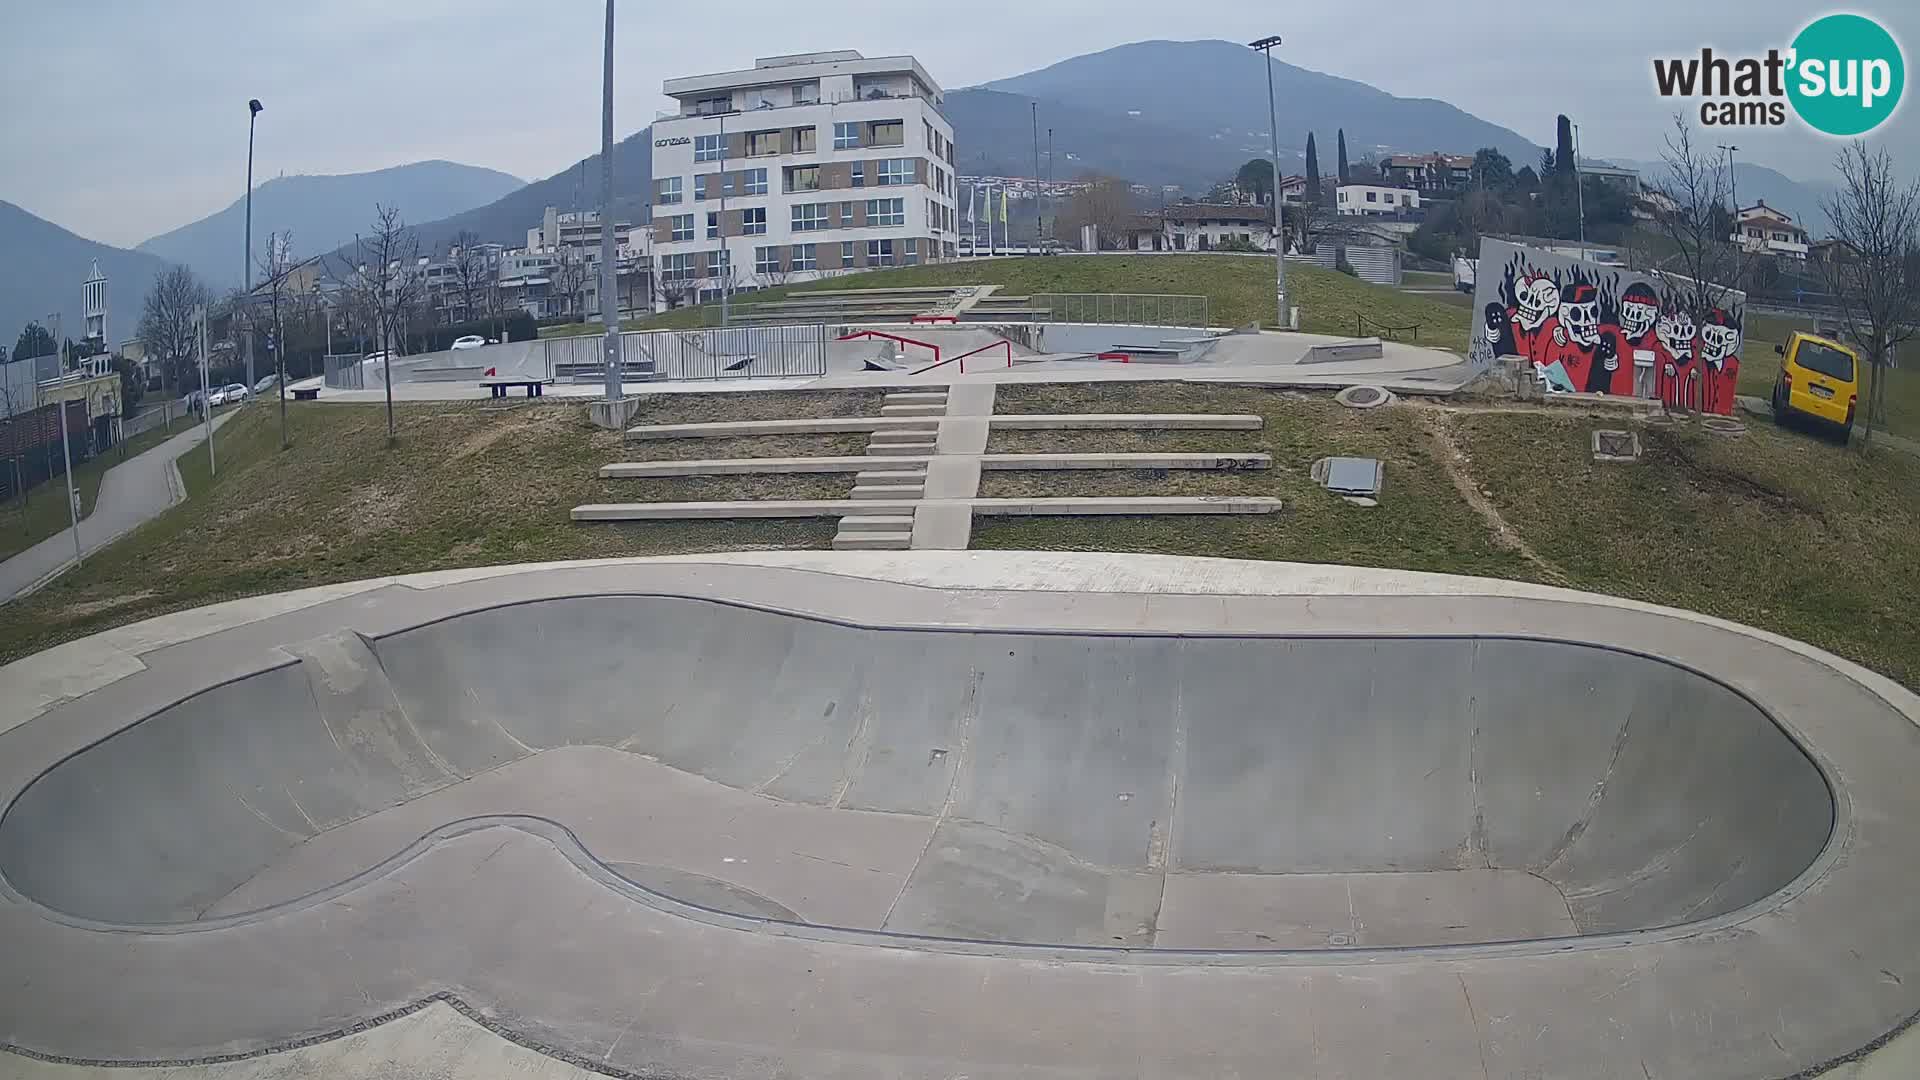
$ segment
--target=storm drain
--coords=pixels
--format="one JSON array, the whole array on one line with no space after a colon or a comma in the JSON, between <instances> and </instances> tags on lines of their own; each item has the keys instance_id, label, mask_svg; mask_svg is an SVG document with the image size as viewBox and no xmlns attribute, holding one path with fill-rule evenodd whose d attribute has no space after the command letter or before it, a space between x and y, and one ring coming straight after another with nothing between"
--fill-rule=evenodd
<instances>
[{"instance_id":1,"label":"storm drain","mask_svg":"<svg viewBox=\"0 0 1920 1080\"><path fill-rule=\"evenodd\" d=\"M1335 396L1335 401L1349 408L1363 409L1374 408L1393 401L1393 395L1382 387L1363 385L1346 387Z\"/></svg>"},{"instance_id":2,"label":"storm drain","mask_svg":"<svg viewBox=\"0 0 1920 1080\"><path fill-rule=\"evenodd\" d=\"M1317 460L1310 469L1310 477L1335 494L1354 500L1368 500L1364 505L1371 505L1380 493L1383 481L1383 464L1377 459L1353 457L1331 457Z\"/></svg>"}]
</instances>

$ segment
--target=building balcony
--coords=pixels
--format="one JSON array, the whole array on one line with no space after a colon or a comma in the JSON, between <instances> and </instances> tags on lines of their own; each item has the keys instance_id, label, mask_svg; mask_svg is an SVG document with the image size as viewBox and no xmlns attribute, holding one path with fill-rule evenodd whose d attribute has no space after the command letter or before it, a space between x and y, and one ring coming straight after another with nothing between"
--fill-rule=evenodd
<instances>
[{"instance_id":1,"label":"building balcony","mask_svg":"<svg viewBox=\"0 0 1920 1080\"><path fill-rule=\"evenodd\" d=\"M945 120L946 116L941 103L923 95L870 91L864 94L850 93L827 95L814 99L782 105L769 104L747 109L728 109L702 108L690 105L678 110L662 110L656 112L656 122L726 116L755 116L767 113L775 113L789 109L874 101L907 100L920 100Z\"/></svg>"}]
</instances>

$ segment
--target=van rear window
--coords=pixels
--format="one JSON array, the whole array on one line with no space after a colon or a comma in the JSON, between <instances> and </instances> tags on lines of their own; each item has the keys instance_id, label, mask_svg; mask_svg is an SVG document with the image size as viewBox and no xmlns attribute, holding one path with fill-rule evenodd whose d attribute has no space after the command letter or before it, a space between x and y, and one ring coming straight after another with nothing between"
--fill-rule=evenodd
<instances>
[{"instance_id":1,"label":"van rear window","mask_svg":"<svg viewBox=\"0 0 1920 1080\"><path fill-rule=\"evenodd\" d=\"M1798 365L1814 372L1845 382L1852 382L1854 378L1854 358L1846 353L1826 345L1811 341L1802 341L1795 355L1795 360Z\"/></svg>"}]
</instances>

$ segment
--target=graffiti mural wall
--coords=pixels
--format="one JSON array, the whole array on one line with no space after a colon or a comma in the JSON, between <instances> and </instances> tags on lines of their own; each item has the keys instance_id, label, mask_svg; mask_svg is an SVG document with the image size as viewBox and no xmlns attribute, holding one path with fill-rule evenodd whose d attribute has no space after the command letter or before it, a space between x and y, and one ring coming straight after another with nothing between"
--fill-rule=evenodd
<instances>
[{"instance_id":1,"label":"graffiti mural wall","mask_svg":"<svg viewBox=\"0 0 1920 1080\"><path fill-rule=\"evenodd\" d=\"M1518 356L1528 361L1544 387L1553 392L1584 392L1657 399L1686 410L1725 414L1732 412L1743 335L1744 293L1729 289L1724 304L1696 323L1666 284L1653 275L1579 260L1498 240L1483 239L1476 276L1474 359L1489 363L1495 357Z\"/></svg>"}]
</instances>

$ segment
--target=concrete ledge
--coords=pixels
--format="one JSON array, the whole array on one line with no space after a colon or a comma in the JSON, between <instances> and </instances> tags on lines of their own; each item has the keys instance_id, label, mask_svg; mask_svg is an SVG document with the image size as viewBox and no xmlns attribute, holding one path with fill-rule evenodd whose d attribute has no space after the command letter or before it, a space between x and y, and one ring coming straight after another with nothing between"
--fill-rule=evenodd
<instances>
[{"instance_id":1,"label":"concrete ledge","mask_svg":"<svg viewBox=\"0 0 1920 1080\"><path fill-rule=\"evenodd\" d=\"M629 424L637 413L643 399L637 396L628 396L612 400L596 399L590 403L590 418L596 426L610 430L618 430Z\"/></svg>"},{"instance_id":2,"label":"concrete ledge","mask_svg":"<svg viewBox=\"0 0 1920 1080\"><path fill-rule=\"evenodd\" d=\"M1264 514L1281 510L1281 500L1264 497L1213 496L1205 497L1140 497L918 500L905 498L830 500L758 500L593 504L576 506L570 514L576 522L751 518L796 518L897 515L906 507L919 507L920 512L960 506L979 516L1191 515Z\"/></svg>"},{"instance_id":3,"label":"concrete ledge","mask_svg":"<svg viewBox=\"0 0 1920 1080\"><path fill-rule=\"evenodd\" d=\"M873 470L905 470L926 466L928 456L868 456L792 457L626 462L608 464L598 471L602 479L679 477L712 475L863 472Z\"/></svg>"},{"instance_id":4,"label":"concrete ledge","mask_svg":"<svg viewBox=\"0 0 1920 1080\"><path fill-rule=\"evenodd\" d=\"M994 428L1012 430L1095 429L1226 430L1261 430L1264 419L1258 415L1185 413L1165 414L1060 414L992 415L988 423Z\"/></svg>"},{"instance_id":5,"label":"concrete ledge","mask_svg":"<svg viewBox=\"0 0 1920 1080\"><path fill-rule=\"evenodd\" d=\"M628 429L625 436L631 440L669 439L673 438L876 432L885 431L924 431L931 433L938 421L916 417L891 417L849 417L716 422L641 426Z\"/></svg>"},{"instance_id":6,"label":"concrete ledge","mask_svg":"<svg viewBox=\"0 0 1920 1080\"><path fill-rule=\"evenodd\" d=\"M898 514L907 501L895 500L765 500L591 504L574 507L571 512L571 519L578 522L750 518L803 518Z\"/></svg>"},{"instance_id":7,"label":"concrete ledge","mask_svg":"<svg viewBox=\"0 0 1920 1080\"><path fill-rule=\"evenodd\" d=\"M1280 499L1263 497L1213 496L1203 497L1142 497L1035 498L1019 499L978 498L970 500L974 516L1194 515L1263 514L1275 513L1283 507Z\"/></svg>"},{"instance_id":8,"label":"concrete ledge","mask_svg":"<svg viewBox=\"0 0 1920 1080\"><path fill-rule=\"evenodd\" d=\"M1028 454L985 454L980 457L983 470L1078 470L1165 469L1223 471L1267 470L1272 468L1272 456L1262 453L1226 454L1204 453L1032 453Z\"/></svg>"}]
</instances>

